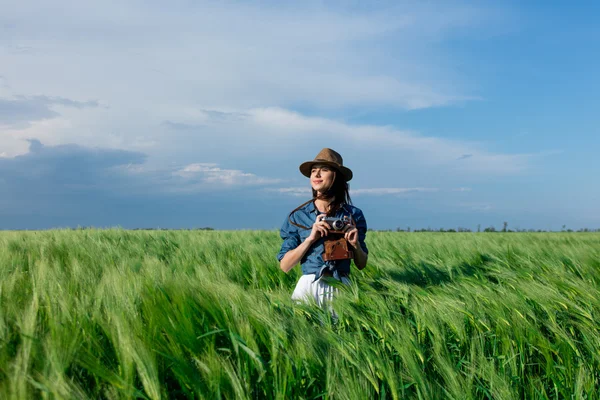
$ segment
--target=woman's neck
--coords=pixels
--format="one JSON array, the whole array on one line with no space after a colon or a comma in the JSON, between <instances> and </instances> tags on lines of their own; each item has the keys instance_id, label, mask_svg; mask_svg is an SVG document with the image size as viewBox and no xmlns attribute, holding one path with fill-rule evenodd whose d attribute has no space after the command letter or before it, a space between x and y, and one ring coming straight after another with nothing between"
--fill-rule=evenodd
<instances>
[{"instance_id":1,"label":"woman's neck","mask_svg":"<svg viewBox=\"0 0 600 400\"><path fill-rule=\"evenodd\" d=\"M333 197L332 198L324 199L318 199L320 198L315 199L315 206L317 210L324 213L328 212L329 208L329 205L336 199Z\"/></svg>"}]
</instances>

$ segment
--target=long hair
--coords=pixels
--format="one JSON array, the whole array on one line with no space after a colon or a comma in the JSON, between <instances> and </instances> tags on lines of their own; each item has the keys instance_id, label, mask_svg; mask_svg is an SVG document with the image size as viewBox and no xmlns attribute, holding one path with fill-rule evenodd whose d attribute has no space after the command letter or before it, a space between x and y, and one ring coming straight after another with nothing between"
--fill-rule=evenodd
<instances>
[{"instance_id":1,"label":"long hair","mask_svg":"<svg viewBox=\"0 0 600 400\"><path fill-rule=\"evenodd\" d=\"M312 193L313 199L317 199L317 198L326 200L334 197L334 200L330 203L330 207L327 213L327 216L330 217L334 216L337 211L342 208L344 204L352 205L352 203L349 192L349 184L343 178L343 176L340 171L336 170L336 175L334 181L330 189L326 192L320 197L317 196L317 191L312 188Z\"/></svg>"}]
</instances>

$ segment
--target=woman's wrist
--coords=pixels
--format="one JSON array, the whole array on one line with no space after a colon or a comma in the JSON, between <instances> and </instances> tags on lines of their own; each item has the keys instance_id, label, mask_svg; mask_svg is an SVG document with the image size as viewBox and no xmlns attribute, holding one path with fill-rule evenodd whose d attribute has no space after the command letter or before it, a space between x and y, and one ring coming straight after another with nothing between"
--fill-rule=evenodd
<instances>
[{"instance_id":1,"label":"woman's wrist","mask_svg":"<svg viewBox=\"0 0 600 400\"><path fill-rule=\"evenodd\" d=\"M306 238L303 243L305 243L310 247L316 240L315 238L311 238L310 236Z\"/></svg>"},{"instance_id":2,"label":"woman's wrist","mask_svg":"<svg viewBox=\"0 0 600 400\"><path fill-rule=\"evenodd\" d=\"M354 250L353 258L354 262L358 269L362 270L366 265L368 255L362 248L359 244Z\"/></svg>"},{"instance_id":3,"label":"woman's wrist","mask_svg":"<svg viewBox=\"0 0 600 400\"><path fill-rule=\"evenodd\" d=\"M366 254L360 245L359 243L356 247L353 247L353 251L356 258L356 255L362 255Z\"/></svg>"}]
</instances>

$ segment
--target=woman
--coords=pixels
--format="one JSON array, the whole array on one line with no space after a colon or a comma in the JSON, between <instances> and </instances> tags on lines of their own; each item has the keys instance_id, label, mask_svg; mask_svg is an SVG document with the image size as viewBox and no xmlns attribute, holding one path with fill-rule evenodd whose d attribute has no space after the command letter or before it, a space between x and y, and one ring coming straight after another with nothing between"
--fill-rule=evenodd
<instances>
[{"instance_id":1,"label":"woman","mask_svg":"<svg viewBox=\"0 0 600 400\"><path fill-rule=\"evenodd\" d=\"M283 244L277 257L280 263L280 268L287 273L300 261L303 275L298 282L291 299L307 301L312 296L319 306L332 299L336 289L326 283L324 277L331 277L339 280L345 284L349 284L350 258L330 261L324 261L323 256L325 249L324 243L332 229L331 225L322 219L326 217L348 218L349 222L345 225L343 236L347 241L352 258L357 268L362 270L367 264L368 251L365 241L367 226L365 218L361 210L351 205L347 182L351 180L353 175L351 170L343 165L343 160L340 154L329 148L324 148L313 160L302 163L299 168L301 173L309 178L312 187L313 199L293 210L283 224L280 232Z\"/></svg>"}]
</instances>

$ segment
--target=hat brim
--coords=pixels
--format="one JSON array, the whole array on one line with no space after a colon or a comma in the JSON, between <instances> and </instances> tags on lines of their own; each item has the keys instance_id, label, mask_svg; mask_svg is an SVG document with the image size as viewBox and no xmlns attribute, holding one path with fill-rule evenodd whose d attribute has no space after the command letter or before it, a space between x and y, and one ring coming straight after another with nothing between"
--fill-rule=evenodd
<instances>
[{"instance_id":1,"label":"hat brim","mask_svg":"<svg viewBox=\"0 0 600 400\"><path fill-rule=\"evenodd\" d=\"M300 172L305 176L310 178L312 166L316 164L327 165L340 172L346 181L350 181L352 179L353 175L352 171L348 168L340 165L334 162L326 161L317 161L311 160L313 161L307 161L301 164L299 168Z\"/></svg>"}]
</instances>

